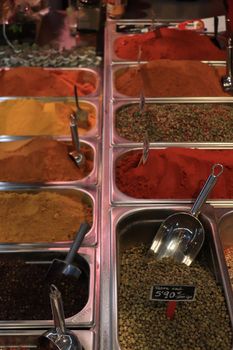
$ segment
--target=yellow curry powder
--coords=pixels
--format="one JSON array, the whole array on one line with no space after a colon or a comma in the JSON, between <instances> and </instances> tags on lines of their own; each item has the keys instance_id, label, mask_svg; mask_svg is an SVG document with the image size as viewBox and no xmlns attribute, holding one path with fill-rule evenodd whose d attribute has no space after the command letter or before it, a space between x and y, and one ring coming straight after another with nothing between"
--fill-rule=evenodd
<instances>
[{"instance_id":1,"label":"yellow curry powder","mask_svg":"<svg viewBox=\"0 0 233 350\"><path fill-rule=\"evenodd\" d=\"M40 101L33 99L18 99L16 100L6 100L0 103L0 134L5 135L70 135L70 114L76 111L75 103L68 101L48 102ZM86 102L80 102L80 107L88 112L88 125L87 130L79 126L79 135L85 135L90 130L94 128L96 124L96 109L94 105Z\"/></svg>"}]
</instances>

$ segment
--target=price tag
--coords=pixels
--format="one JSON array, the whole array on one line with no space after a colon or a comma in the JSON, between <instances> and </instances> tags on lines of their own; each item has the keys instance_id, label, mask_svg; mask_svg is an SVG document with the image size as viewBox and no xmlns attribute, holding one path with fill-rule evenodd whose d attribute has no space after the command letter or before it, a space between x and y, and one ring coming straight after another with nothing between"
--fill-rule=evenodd
<instances>
[{"instance_id":1,"label":"price tag","mask_svg":"<svg viewBox=\"0 0 233 350\"><path fill-rule=\"evenodd\" d=\"M151 287L150 300L155 301L193 301L195 298L195 293L196 287L194 286L182 285L155 285Z\"/></svg>"}]
</instances>

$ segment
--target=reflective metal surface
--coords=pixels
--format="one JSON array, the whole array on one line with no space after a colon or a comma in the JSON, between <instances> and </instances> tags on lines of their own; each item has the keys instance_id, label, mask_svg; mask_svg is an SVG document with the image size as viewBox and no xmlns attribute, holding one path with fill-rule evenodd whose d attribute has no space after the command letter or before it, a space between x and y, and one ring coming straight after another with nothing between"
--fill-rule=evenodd
<instances>
[{"instance_id":1,"label":"reflective metal surface","mask_svg":"<svg viewBox=\"0 0 233 350\"><path fill-rule=\"evenodd\" d=\"M41 349L45 348L52 348L56 350L82 350L82 346L76 334L66 328L65 324L65 320L63 306L62 297L60 292L55 285L50 285L50 301L52 312L54 323L54 328L43 333L39 340L39 345Z\"/></svg>"}]
</instances>

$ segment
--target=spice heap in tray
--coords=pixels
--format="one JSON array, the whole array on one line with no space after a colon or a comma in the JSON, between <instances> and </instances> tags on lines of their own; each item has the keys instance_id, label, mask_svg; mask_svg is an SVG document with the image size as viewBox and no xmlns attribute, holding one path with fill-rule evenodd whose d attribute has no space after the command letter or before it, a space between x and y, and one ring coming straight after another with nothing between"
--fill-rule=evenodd
<instances>
[{"instance_id":1,"label":"spice heap in tray","mask_svg":"<svg viewBox=\"0 0 233 350\"><path fill-rule=\"evenodd\" d=\"M138 56L138 50L140 45L142 51L141 58L142 60L147 61L158 59L181 59L204 60L225 60L226 56L226 51L217 47L207 35L198 33L190 30L182 30L167 28L161 28L147 33L132 35L119 36L115 41L113 45L114 46L113 50L119 60L136 61Z\"/></svg>"},{"instance_id":2,"label":"spice heap in tray","mask_svg":"<svg viewBox=\"0 0 233 350\"><path fill-rule=\"evenodd\" d=\"M130 142L140 142L143 140L145 133L147 133L149 142L164 142L168 143L173 142L232 142L233 138L233 109L231 104L200 104L186 104L168 103L164 104L160 103L147 103L142 112L140 112L138 103L133 103L117 108L115 115L115 128L118 136Z\"/></svg>"},{"instance_id":3,"label":"spice heap in tray","mask_svg":"<svg viewBox=\"0 0 233 350\"><path fill-rule=\"evenodd\" d=\"M232 150L224 149L225 150L211 149L185 148L172 147L163 149L150 149L147 160L145 164L138 164L142 155L142 150L133 150L126 152L117 158L115 166L115 173L116 185L121 192L131 197L145 199L193 199L197 197L200 188L204 183L210 173L212 165L216 163L221 163L224 167L224 172L208 198L221 199L233 199L232 184L233 161L232 154Z\"/></svg>"},{"instance_id":4,"label":"spice heap in tray","mask_svg":"<svg viewBox=\"0 0 233 350\"><path fill-rule=\"evenodd\" d=\"M0 201L1 205L0 216L1 220L0 237L0 242L10 243L39 242L56 242L69 241L73 239L78 228L82 222L87 222L91 225L93 221L93 203L87 194L76 190L72 190L68 193L58 189L53 191L49 190L33 191L28 192L22 191L18 192L12 191L8 192L4 191L0 191Z\"/></svg>"},{"instance_id":5,"label":"spice heap in tray","mask_svg":"<svg viewBox=\"0 0 233 350\"><path fill-rule=\"evenodd\" d=\"M69 123L71 114L76 112L76 104L71 99L57 100L51 98L46 100L42 99L38 100L31 98L19 98L17 99L11 99L0 101L0 115L4 116L0 123L0 135L7 135L17 136L24 135L50 135L59 136L63 135L68 136L70 135L70 128ZM87 112L87 123L79 125L79 136L86 135L93 132L97 125L97 109L95 105L89 102L79 101L80 108Z\"/></svg>"},{"instance_id":6,"label":"spice heap in tray","mask_svg":"<svg viewBox=\"0 0 233 350\"><path fill-rule=\"evenodd\" d=\"M222 90L221 78L225 73L225 69L209 65L198 61L184 60L172 60L164 59L151 61L145 64L141 64L140 68L132 65L123 68L119 68L114 71L114 83L116 92L124 96L135 97L139 97L142 90L146 98L147 97L214 97L228 97L232 94Z\"/></svg>"},{"instance_id":7,"label":"spice heap in tray","mask_svg":"<svg viewBox=\"0 0 233 350\"><path fill-rule=\"evenodd\" d=\"M46 274L50 263L37 262L29 258L22 255L18 257L14 254L2 254L0 261L0 271L2 271L2 287L0 290L1 297L4 303L4 308L0 308L0 320L52 320L51 309L48 296L50 284L45 279ZM53 279L62 294L64 303L65 317L67 318L73 316L83 309L88 299L88 289L89 281L88 270L85 271L84 263L79 262L82 269L82 273L79 279L69 276L62 275L60 279ZM31 291L25 299L25 288ZM24 288L22 288L22 281L24 281ZM5 289L3 286L9 286ZM64 256L60 258L65 259Z\"/></svg>"},{"instance_id":8,"label":"spice heap in tray","mask_svg":"<svg viewBox=\"0 0 233 350\"><path fill-rule=\"evenodd\" d=\"M87 145L81 145L80 151L85 156L85 161L82 167L78 167L69 155L69 154L73 149L73 145L69 142L58 141L47 137L39 137L22 141L15 141L4 143L0 143L0 163L2 164L0 177L0 181L7 182L29 183L58 182L76 181L85 178L93 169L93 160L94 156L92 147ZM13 171L18 168L17 172Z\"/></svg>"},{"instance_id":9,"label":"spice heap in tray","mask_svg":"<svg viewBox=\"0 0 233 350\"><path fill-rule=\"evenodd\" d=\"M120 264L119 311L119 338L121 350L125 350L131 348L136 350L145 349L169 349L173 350L198 349L219 349L230 350L232 341L232 333L229 316L223 294L221 289L217 284L212 274L204 264L199 261L195 262L189 268L184 264L179 264L167 258L160 261L154 259L148 260L147 252L149 248L144 244L129 248L124 251L121 258ZM194 301L184 302L178 302L176 308L174 319L169 319L166 315L167 301L160 302L149 300L150 288L157 283L163 285L195 285L196 289L196 296Z\"/></svg>"},{"instance_id":10,"label":"spice heap in tray","mask_svg":"<svg viewBox=\"0 0 233 350\"><path fill-rule=\"evenodd\" d=\"M74 88L75 84L77 87L79 96L84 96L96 93L98 83L96 74L91 70L84 70L80 69L76 70L56 69L47 69L36 67L16 67L18 68L6 69L0 69L0 80L1 84L0 93L1 96L51 96L49 97L73 96Z\"/></svg>"}]
</instances>

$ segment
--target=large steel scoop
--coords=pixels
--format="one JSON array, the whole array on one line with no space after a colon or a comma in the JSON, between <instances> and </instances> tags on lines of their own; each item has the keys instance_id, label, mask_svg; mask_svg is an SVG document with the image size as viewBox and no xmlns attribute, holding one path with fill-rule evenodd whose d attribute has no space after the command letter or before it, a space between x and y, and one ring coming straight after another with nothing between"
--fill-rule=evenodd
<instances>
[{"instance_id":1,"label":"large steel scoop","mask_svg":"<svg viewBox=\"0 0 233 350\"><path fill-rule=\"evenodd\" d=\"M89 231L90 227L88 223L82 223L71 246L69 251L64 261L58 259L54 259L51 264L47 272L45 279L49 282L53 281L58 278L62 277L62 275L71 275L78 279L81 275L81 271L78 267L73 265L72 263L73 259L83 240L87 232Z\"/></svg>"},{"instance_id":2,"label":"large steel scoop","mask_svg":"<svg viewBox=\"0 0 233 350\"><path fill-rule=\"evenodd\" d=\"M54 329L49 330L41 335L38 340L39 347L38 345L39 350L82 350L82 346L74 333L66 329L65 324L65 320L62 299L61 294L55 285L51 285L50 290L50 301L54 323Z\"/></svg>"},{"instance_id":3,"label":"large steel scoop","mask_svg":"<svg viewBox=\"0 0 233 350\"><path fill-rule=\"evenodd\" d=\"M197 255L201 248L204 241L205 235L204 229L202 224L197 217L198 217L201 208L215 184L218 177L223 173L223 166L220 164L216 164L212 167L212 171L189 213L183 212L177 213L170 216L163 222L155 236L149 251L155 254L156 259L161 259L165 257L172 257L175 261L189 265L190 265Z\"/></svg>"}]
</instances>

